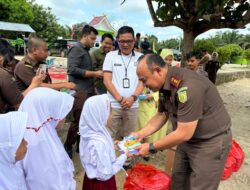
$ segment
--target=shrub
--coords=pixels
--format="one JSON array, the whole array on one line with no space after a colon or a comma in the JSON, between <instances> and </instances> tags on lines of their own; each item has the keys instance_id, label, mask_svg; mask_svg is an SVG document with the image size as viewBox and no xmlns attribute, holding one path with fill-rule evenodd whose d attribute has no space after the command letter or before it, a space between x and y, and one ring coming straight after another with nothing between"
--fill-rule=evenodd
<instances>
[{"instance_id":1,"label":"shrub","mask_svg":"<svg viewBox=\"0 0 250 190\"><path fill-rule=\"evenodd\" d=\"M206 39L201 39L203 40L196 40L194 44L194 51L202 52L200 51L205 50L209 52L210 53L212 53L215 49L215 47L212 42Z\"/></svg>"},{"instance_id":2,"label":"shrub","mask_svg":"<svg viewBox=\"0 0 250 190\"><path fill-rule=\"evenodd\" d=\"M220 64L221 65L222 65L227 61L230 59L230 49L225 46L221 47L220 47L216 49L216 52L218 52L218 60Z\"/></svg>"}]
</instances>

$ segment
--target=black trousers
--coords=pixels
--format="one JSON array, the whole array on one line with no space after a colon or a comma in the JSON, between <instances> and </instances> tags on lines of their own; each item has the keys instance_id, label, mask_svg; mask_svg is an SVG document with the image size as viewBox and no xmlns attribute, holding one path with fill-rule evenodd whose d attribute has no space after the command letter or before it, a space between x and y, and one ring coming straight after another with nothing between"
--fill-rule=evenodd
<instances>
[{"instance_id":1,"label":"black trousers","mask_svg":"<svg viewBox=\"0 0 250 190\"><path fill-rule=\"evenodd\" d=\"M73 117L73 121L72 121L68 131L66 140L64 144L64 145L68 147L72 147L76 142L77 144L79 147L80 137L78 134L79 128L79 123L82 110L84 103L87 99L88 98L94 95L94 93L87 93L83 91L77 91L75 95L75 98L72 110Z\"/></svg>"}]
</instances>

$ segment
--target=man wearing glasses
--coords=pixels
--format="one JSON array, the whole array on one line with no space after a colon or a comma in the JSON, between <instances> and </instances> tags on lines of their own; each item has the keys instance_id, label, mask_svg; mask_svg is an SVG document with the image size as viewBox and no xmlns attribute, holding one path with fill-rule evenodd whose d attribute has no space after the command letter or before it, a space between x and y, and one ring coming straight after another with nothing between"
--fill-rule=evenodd
<instances>
[{"instance_id":1,"label":"man wearing glasses","mask_svg":"<svg viewBox=\"0 0 250 190\"><path fill-rule=\"evenodd\" d=\"M138 58L143 54L133 51L135 42L134 37L134 29L128 26L122 26L118 31L117 38L118 40L119 50L113 51L108 53L105 58L103 67L104 77L104 83L107 89L109 97L111 101L112 113L112 122L111 126L108 126L109 131L113 139L119 139L122 137L128 136L135 128L136 124L138 103L137 99L138 95L142 92L143 86L141 82L140 83L136 74L137 62ZM125 169L130 167L130 163L128 162L124 165Z\"/></svg>"}]
</instances>

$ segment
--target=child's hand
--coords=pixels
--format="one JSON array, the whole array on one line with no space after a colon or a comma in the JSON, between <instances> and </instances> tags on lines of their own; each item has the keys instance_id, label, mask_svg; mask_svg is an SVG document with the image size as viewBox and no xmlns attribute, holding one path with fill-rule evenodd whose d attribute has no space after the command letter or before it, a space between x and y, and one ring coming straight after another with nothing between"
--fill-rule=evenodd
<instances>
[{"instance_id":1,"label":"child's hand","mask_svg":"<svg viewBox=\"0 0 250 190\"><path fill-rule=\"evenodd\" d=\"M128 159L129 158L134 156L130 154L129 153L128 149L125 153Z\"/></svg>"},{"instance_id":2,"label":"child's hand","mask_svg":"<svg viewBox=\"0 0 250 190\"><path fill-rule=\"evenodd\" d=\"M121 141L115 140L114 143L114 148L115 150L119 150L118 145L118 143Z\"/></svg>"}]
</instances>

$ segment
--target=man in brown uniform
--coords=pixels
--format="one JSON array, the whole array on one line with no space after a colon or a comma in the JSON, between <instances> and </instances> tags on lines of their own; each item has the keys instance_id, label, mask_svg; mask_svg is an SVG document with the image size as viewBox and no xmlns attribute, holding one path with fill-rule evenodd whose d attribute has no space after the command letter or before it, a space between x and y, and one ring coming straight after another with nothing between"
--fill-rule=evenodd
<instances>
[{"instance_id":1,"label":"man in brown uniform","mask_svg":"<svg viewBox=\"0 0 250 190\"><path fill-rule=\"evenodd\" d=\"M14 51L11 46L6 40L0 39L0 114L10 111L16 110L18 106L21 102L23 100L23 96L24 96L32 89L39 86L42 82L42 76L37 76L32 79L32 83L22 94L19 90L16 83L14 78L8 69L6 69L6 65L7 65L14 60Z\"/></svg>"},{"instance_id":2,"label":"man in brown uniform","mask_svg":"<svg viewBox=\"0 0 250 190\"><path fill-rule=\"evenodd\" d=\"M141 131L131 134L140 139L146 137L153 133L162 127L170 117L174 131L163 138L153 143L144 143L138 148L139 152L138 154L143 156L149 153L154 153L158 150L163 150L177 145L176 155L172 175L171 189L176 190L213 190L217 189L224 166L231 144L232 137L230 129L231 123L230 117L225 108L222 100L216 88L207 78L203 77L192 71L186 69L173 67L166 67L164 61L157 55L149 54L142 57L139 61L137 72L139 79L147 86L154 91L160 90L160 96L158 112L147 124Z\"/></svg>"},{"instance_id":3,"label":"man in brown uniform","mask_svg":"<svg viewBox=\"0 0 250 190\"><path fill-rule=\"evenodd\" d=\"M42 39L35 37L34 37L29 40L28 45L28 52L27 56L24 57L22 61L21 61L16 65L14 73L16 78L16 81L18 85L18 88L22 91L26 89L31 83L33 77L35 76L40 64L45 64L44 62L46 59L48 55L48 49L46 44ZM42 87L46 87L51 88L56 90L60 90L62 88L74 89L75 88L75 84L74 83L68 82L52 84L47 70L47 75L43 82L40 86Z\"/></svg>"}]
</instances>

